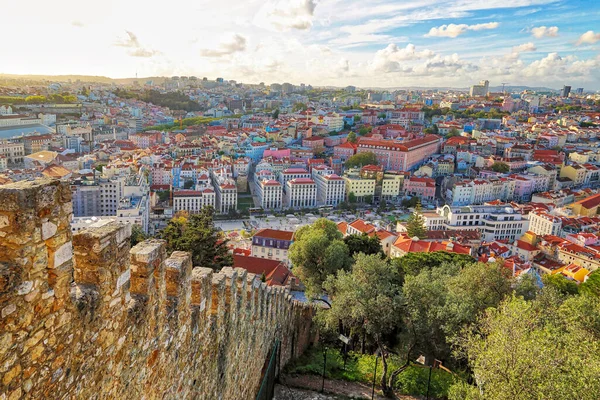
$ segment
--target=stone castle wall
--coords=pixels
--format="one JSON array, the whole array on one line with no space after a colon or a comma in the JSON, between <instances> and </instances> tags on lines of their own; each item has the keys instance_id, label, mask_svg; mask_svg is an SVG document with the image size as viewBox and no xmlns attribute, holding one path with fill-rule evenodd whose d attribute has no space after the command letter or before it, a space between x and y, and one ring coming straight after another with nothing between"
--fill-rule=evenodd
<instances>
[{"instance_id":1,"label":"stone castle wall","mask_svg":"<svg viewBox=\"0 0 600 400\"><path fill-rule=\"evenodd\" d=\"M189 253L175 252L167 257L164 241L154 239L143 242L130 249L130 226L114 223L72 234L69 223L72 211L70 187L66 184L48 179L0 186L0 399L253 399L257 393L264 363L276 339L281 340L281 364L304 351L311 339L312 309L296 301L282 288L267 287L258 277L241 269L224 268L219 274L205 267L193 267Z\"/></svg>"}]
</instances>

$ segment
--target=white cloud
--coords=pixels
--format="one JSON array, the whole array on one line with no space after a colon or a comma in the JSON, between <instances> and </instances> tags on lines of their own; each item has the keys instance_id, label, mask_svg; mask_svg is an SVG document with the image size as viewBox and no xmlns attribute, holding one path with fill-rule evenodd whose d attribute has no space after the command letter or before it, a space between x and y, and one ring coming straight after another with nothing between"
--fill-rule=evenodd
<instances>
[{"instance_id":1,"label":"white cloud","mask_svg":"<svg viewBox=\"0 0 600 400\"><path fill-rule=\"evenodd\" d=\"M424 36L429 37L446 37L455 38L469 31L478 31L482 30L495 29L499 26L499 22L487 22L489 23L477 24L473 25L461 24L455 24L443 25L439 27L432 27L429 32L429 33Z\"/></svg>"},{"instance_id":2,"label":"white cloud","mask_svg":"<svg viewBox=\"0 0 600 400\"><path fill-rule=\"evenodd\" d=\"M372 63L372 67L375 71L382 72L395 72L403 70L407 65L402 65L402 62L407 61L431 58L435 55L433 51L426 49L422 51L417 51L415 46L412 43L403 48L399 48L396 44L389 44L387 47L376 52Z\"/></svg>"},{"instance_id":3,"label":"white cloud","mask_svg":"<svg viewBox=\"0 0 600 400\"><path fill-rule=\"evenodd\" d=\"M317 4L315 0L271 0L264 3L255 16L254 22L257 26L268 29L274 29L280 31L284 31L292 29L304 30L312 28L314 14Z\"/></svg>"},{"instance_id":4,"label":"white cloud","mask_svg":"<svg viewBox=\"0 0 600 400\"><path fill-rule=\"evenodd\" d=\"M594 31L590 30L580 36L579 40L577 41L577 45L586 44L593 44L599 41L600 41L600 32L598 33L594 33Z\"/></svg>"},{"instance_id":5,"label":"white cloud","mask_svg":"<svg viewBox=\"0 0 600 400\"><path fill-rule=\"evenodd\" d=\"M85 26L86 25L82 22L78 20L73 20L71 23L72 26L75 27L81 28Z\"/></svg>"},{"instance_id":6,"label":"white cloud","mask_svg":"<svg viewBox=\"0 0 600 400\"><path fill-rule=\"evenodd\" d=\"M115 43L115 46L121 47L132 48L137 48L141 46L137 37L134 33L130 31L126 31L127 37L123 38L119 38Z\"/></svg>"},{"instance_id":7,"label":"white cloud","mask_svg":"<svg viewBox=\"0 0 600 400\"><path fill-rule=\"evenodd\" d=\"M532 35L537 38L550 37L554 37L558 36L559 27L555 26L548 27L544 26L539 26L541 27L535 27L530 30Z\"/></svg>"},{"instance_id":8,"label":"white cloud","mask_svg":"<svg viewBox=\"0 0 600 400\"><path fill-rule=\"evenodd\" d=\"M515 53L529 52L533 52L537 50L536 46L531 42L528 42L512 48L512 52Z\"/></svg>"},{"instance_id":9,"label":"white cloud","mask_svg":"<svg viewBox=\"0 0 600 400\"><path fill-rule=\"evenodd\" d=\"M230 37L224 40L220 43L216 49L204 49L200 51L200 54L205 57L221 57L246 50L247 40L243 35L235 34Z\"/></svg>"},{"instance_id":10,"label":"white cloud","mask_svg":"<svg viewBox=\"0 0 600 400\"><path fill-rule=\"evenodd\" d=\"M147 58L152 57L160 53L159 51L151 49L146 48L142 46L138 38L134 33L130 31L126 31L127 36L119 39L113 44L118 47L122 47L130 49L127 54L133 57Z\"/></svg>"}]
</instances>

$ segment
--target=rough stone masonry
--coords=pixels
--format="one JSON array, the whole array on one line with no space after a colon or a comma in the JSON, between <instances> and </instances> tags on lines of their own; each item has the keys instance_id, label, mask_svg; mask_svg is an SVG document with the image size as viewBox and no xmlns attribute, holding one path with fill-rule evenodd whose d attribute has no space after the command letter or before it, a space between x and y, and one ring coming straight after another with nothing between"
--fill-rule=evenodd
<instances>
[{"instance_id":1,"label":"rough stone masonry","mask_svg":"<svg viewBox=\"0 0 600 400\"><path fill-rule=\"evenodd\" d=\"M130 226L114 223L72 234L70 224L72 208L69 184L53 180L38 180L0 186L0 399L253 399L258 391L263 366L276 338L281 341L281 365L304 351L311 339L312 309L292 299L288 291L281 288L266 287L258 277L241 269L224 268L219 274L193 264L188 253L176 252L167 257L164 241L154 239L143 242L130 249Z\"/></svg>"}]
</instances>

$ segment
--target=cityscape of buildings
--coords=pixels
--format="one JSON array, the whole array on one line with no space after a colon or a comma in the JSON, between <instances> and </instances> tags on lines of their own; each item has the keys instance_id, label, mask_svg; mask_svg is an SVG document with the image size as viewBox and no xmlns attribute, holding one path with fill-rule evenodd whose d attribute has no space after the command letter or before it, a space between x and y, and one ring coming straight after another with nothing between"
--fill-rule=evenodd
<instances>
[{"instance_id":1,"label":"cityscape of buildings","mask_svg":"<svg viewBox=\"0 0 600 400\"><path fill-rule=\"evenodd\" d=\"M539 93L531 90L491 92L488 80L473 85L468 92L432 90L372 91L350 86L342 89L320 89L302 84L246 85L220 78L170 77L161 83L136 81L127 86L65 82L34 86L2 88L2 95L13 101L0 107L0 184L49 177L70 182L73 200L72 231L78 231L90 225L114 220L139 225L146 234L157 234L178 212L193 214L210 205L221 219L237 221L263 216L319 214L335 220L343 233L353 232L379 236L388 256L400 256L407 251L433 251L442 247L480 257L504 257L516 274L531 267L542 273L567 272L578 266L578 282L600 266L600 242L597 211L600 199L599 95L565 85L559 93ZM270 228L255 234L251 245L239 240L233 249L238 265L251 264L253 257L276 260L289 269L286 255L294 233ZM418 199L425 210L423 216L430 239L409 238L399 211L408 216L410 199ZM173 94L192 102L197 111L180 110L166 106ZM59 92L73 96L70 103L37 102ZM161 106L143 99L151 91ZM258 239L270 233L276 240L264 239L259 250Z\"/></svg>"}]
</instances>

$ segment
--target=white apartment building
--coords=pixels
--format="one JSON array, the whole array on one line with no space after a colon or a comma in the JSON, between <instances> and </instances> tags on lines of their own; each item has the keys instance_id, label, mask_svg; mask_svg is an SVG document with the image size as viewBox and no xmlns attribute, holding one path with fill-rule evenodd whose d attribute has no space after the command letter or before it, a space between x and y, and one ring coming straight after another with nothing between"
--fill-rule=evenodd
<instances>
[{"instance_id":1,"label":"white apartment building","mask_svg":"<svg viewBox=\"0 0 600 400\"><path fill-rule=\"evenodd\" d=\"M281 209L282 205L283 195L283 189L281 183L275 180L271 179L266 179L258 182L256 186L257 188L257 195L261 207L266 210L271 209Z\"/></svg>"},{"instance_id":2,"label":"white apartment building","mask_svg":"<svg viewBox=\"0 0 600 400\"><path fill-rule=\"evenodd\" d=\"M8 169L8 164L7 157L3 155L0 155L0 171L2 171Z\"/></svg>"},{"instance_id":3,"label":"white apartment building","mask_svg":"<svg viewBox=\"0 0 600 400\"><path fill-rule=\"evenodd\" d=\"M217 186L216 195L216 209L219 213L224 214L228 213L231 210L237 210L237 187L232 179L227 179L226 181Z\"/></svg>"},{"instance_id":4,"label":"white apartment building","mask_svg":"<svg viewBox=\"0 0 600 400\"><path fill-rule=\"evenodd\" d=\"M505 206L475 206L453 207L446 205L437 209L437 213L445 218L443 229L466 230L479 230L481 233L482 240L489 241L507 239L511 241L515 240L522 236L529 228L529 220L525 219L521 214L511 207Z\"/></svg>"},{"instance_id":5,"label":"white apartment building","mask_svg":"<svg viewBox=\"0 0 600 400\"><path fill-rule=\"evenodd\" d=\"M541 236L547 235L551 235L560 236L562 228L562 221L560 218L541 211L533 211L528 214L529 220L529 231Z\"/></svg>"},{"instance_id":6,"label":"white apartment building","mask_svg":"<svg viewBox=\"0 0 600 400\"><path fill-rule=\"evenodd\" d=\"M175 213L181 211L186 211L192 214L199 213L203 207L208 206L215 207L216 199L216 195L214 190L210 188L204 188L206 189L195 191L197 190L182 190L174 192L173 197L173 210Z\"/></svg>"},{"instance_id":7,"label":"white apartment building","mask_svg":"<svg viewBox=\"0 0 600 400\"><path fill-rule=\"evenodd\" d=\"M18 164L23 163L24 159L25 151L23 143L17 143L6 140L0 140L0 155L5 156L8 163L13 164Z\"/></svg>"},{"instance_id":8,"label":"white apartment building","mask_svg":"<svg viewBox=\"0 0 600 400\"><path fill-rule=\"evenodd\" d=\"M345 200L346 190L344 179L334 173L326 175L316 174L315 179L317 190L317 198L316 200L318 205L327 205L336 206Z\"/></svg>"},{"instance_id":9,"label":"white apartment building","mask_svg":"<svg viewBox=\"0 0 600 400\"><path fill-rule=\"evenodd\" d=\"M489 180L481 179L457 182L451 188L447 189L446 196L447 202L453 206L459 206L477 204L482 204L489 201L498 200L509 201L514 199L516 182L512 179L502 178Z\"/></svg>"},{"instance_id":10,"label":"white apartment building","mask_svg":"<svg viewBox=\"0 0 600 400\"><path fill-rule=\"evenodd\" d=\"M311 174L304 169L300 168L289 168L282 171L279 175L279 180L283 187L285 192L287 189L287 183L289 180L301 178L311 178Z\"/></svg>"},{"instance_id":11,"label":"white apartment building","mask_svg":"<svg viewBox=\"0 0 600 400\"><path fill-rule=\"evenodd\" d=\"M314 180L309 178L295 178L286 182L286 192L284 197L285 201L285 206L289 208L314 208L316 205L316 185Z\"/></svg>"}]
</instances>

